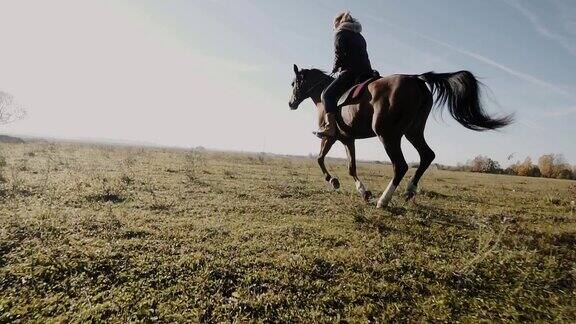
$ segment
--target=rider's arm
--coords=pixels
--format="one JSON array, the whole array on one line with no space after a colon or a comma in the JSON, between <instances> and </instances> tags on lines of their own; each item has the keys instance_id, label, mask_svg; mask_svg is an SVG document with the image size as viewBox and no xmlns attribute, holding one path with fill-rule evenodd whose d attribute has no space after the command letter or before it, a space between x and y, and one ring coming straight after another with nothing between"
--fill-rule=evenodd
<instances>
[{"instance_id":1,"label":"rider's arm","mask_svg":"<svg viewBox=\"0 0 576 324\"><path fill-rule=\"evenodd\" d=\"M335 54L333 68L331 73L335 73L339 71L342 66L345 55L345 43L344 45L345 38L343 34L339 32L335 34L334 45Z\"/></svg>"}]
</instances>

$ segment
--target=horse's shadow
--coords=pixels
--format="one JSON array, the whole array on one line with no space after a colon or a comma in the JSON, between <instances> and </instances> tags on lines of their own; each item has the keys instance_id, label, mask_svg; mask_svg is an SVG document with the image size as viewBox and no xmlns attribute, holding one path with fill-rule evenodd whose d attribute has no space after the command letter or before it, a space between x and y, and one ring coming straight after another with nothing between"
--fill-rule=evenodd
<instances>
[{"instance_id":1,"label":"horse's shadow","mask_svg":"<svg viewBox=\"0 0 576 324\"><path fill-rule=\"evenodd\" d=\"M428 227L434 224L447 227L451 227L454 226L462 229L471 230L475 229L475 225L452 213L439 207L418 203L413 199L412 199L402 204L398 203L386 206L378 216L374 216L372 220L373 225L383 234L382 232L390 232L388 231L381 231L380 228L390 228L385 224L392 220L388 217L398 218L402 218L419 223L422 226Z\"/></svg>"}]
</instances>

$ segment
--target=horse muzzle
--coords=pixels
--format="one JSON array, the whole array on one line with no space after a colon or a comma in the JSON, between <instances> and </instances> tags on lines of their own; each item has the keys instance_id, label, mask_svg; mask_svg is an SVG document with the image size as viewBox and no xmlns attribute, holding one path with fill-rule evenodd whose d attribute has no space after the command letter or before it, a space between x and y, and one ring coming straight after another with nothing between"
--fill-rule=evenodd
<instances>
[{"instance_id":1,"label":"horse muzzle","mask_svg":"<svg viewBox=\"0 0 576 324\"><path fill-rule=\"evenodd\" d=\"M288 105L290 108L290 110L294 110L298 109L299 105L301 104L303 100L300 100L302 99L295 97L293 97L289 100Z\"/></svg>"}]
</instances>

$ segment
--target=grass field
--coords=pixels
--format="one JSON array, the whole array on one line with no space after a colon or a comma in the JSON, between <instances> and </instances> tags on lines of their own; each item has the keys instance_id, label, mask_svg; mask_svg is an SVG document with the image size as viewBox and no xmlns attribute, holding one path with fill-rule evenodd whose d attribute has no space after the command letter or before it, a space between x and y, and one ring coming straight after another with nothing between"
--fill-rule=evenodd
<instances>
[{"instance_id":1,"label":"grass field","mask_svg":"<svg viewBox=\"0 0 576 324\"><path fill-rule=\"evenodd\" d=\"M330 170L341 179L342 189L333 192L324 181L314 159L189 150L151 149L72 144L33 143L1 146L5 161L0 196L0 323L17 320L92 321L272 321L424 321L576 321L576 211L570 202L576 200L576 182L568 181L430 170L423 179L415 202L404 202L398 193L387 210L377 210L374 203L367 205L356 193L344 161L327 161ZM373 163L360 163L359 175L373 192L381 193L391 177L391 167Z\"/></svg>"}]
</instances>

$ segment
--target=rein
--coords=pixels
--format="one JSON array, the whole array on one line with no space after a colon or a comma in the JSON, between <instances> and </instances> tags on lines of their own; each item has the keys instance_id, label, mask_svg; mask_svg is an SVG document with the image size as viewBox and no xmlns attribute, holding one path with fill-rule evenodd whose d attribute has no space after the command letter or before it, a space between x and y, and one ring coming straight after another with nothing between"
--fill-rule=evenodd
<instances>
[{"instance_id":1,"label":"rein","mask_svg":"<svg viewBox=\"0 0 576 324\"><path fill-rule=\"evenodd\" d=\"M324 83L330 83L334 80L332 78L329 79L323 80L322 80L316 83L311 87L304 93L304 97L308 97L309 94L319 86ZM331 74L330 76L331 77Z\"/></svg>"}]
</instances>

